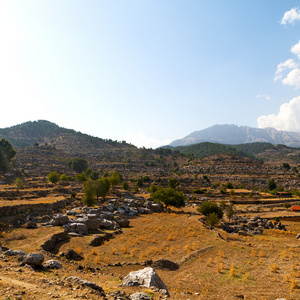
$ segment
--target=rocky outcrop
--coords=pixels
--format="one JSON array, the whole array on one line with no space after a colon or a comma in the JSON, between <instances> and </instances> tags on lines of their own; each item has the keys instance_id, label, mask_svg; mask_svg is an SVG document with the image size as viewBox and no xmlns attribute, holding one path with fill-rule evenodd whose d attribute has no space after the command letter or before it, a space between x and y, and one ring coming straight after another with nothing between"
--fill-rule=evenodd
<instances>
[{"instance_id":1,"label":"rocky outcrop","mask_svg":"<svg viewBox=\"0 0 300 300\"><path fill-rule=\"evenodd\" d=\"M170 271L175 271L179 269L179 268L178 264L169 260L165 259L158 259L160 260L153 261L152 265L150 265L154 268L163 269L172 270Z\"/></svg>"},{"instance_id":2,"label":"rocky outcrop","mask_svg":"<svg viewBox=\"0 0 300 300\"><path fill-rule=\"evenodd\" d=\"M63 232L52 235L41 247L42 249L49 252L53 252L58 244L64 241L66 241L70 239L70 238L67 233Z\"/></svg>"},{"instance_id":3,"label":"rocky outcrop","mask_svg":"<svg viewBox=\"0 0 300 300\"><path fill-rule=\"evenodd\" d=\"M80 285L84 287L88 287L96 291L103 296L105 296L105 294L103 290L100 286L96 284L91 282L91 281L81 279L75 276L71 276L67 278L67 281L71 283Z\"/></svg>"},{"instance_id":4,"label":"rocky outcrop","mask_svg":"<svg viewBox=\"0 0 300 300\"><path fill-rule=\"evenodd\" d=\"M265 229L274 229L287 231L284 225L280 222L273 224L272 221L266 219L262 219L258 216L250 218L238 216L234 216L233 221L230 223L223 223L222 225L222 229L227 232L229 233L233 233L248 234L253 235L262 234Z\"/></svg>"}]
</instances>

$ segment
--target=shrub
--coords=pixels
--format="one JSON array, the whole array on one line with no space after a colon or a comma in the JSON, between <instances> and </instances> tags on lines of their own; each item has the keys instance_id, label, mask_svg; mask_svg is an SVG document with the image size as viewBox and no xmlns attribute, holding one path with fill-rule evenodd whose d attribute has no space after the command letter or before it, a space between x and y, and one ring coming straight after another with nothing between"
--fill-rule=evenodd
<instances>
[{"instance_id":1,"label":"shrub","mask_svg":"<svg viewBox=\"0 0 300 300\"><path fill-rule=\"evenodd\" d=\"M183 207L185 206L185 198L182 192L183 191L176 191L175 189L169 188L158 188L158 190L152 194L150 195L153 197L156 202L163 202L166 206Z\"/></svg>"},{"instance_id":2,"label":"shrub","mask_svg":"<svg viewBox=\"0 0 300 300\"><path fill-rule=\"evenodd\" d=\"M300 193L298 189L297 191L296 187L294 190L293 188L292 194L298 196L300 196Z\"/></svg>"},{"instance_id":3,"label":"shrub","mask_svg":"<svg viewBox=\"0 0 300 300\"><path fill-rule=\"evenodd\" d=\"M88 168L88 164L86 160L81 158L75 158L77 157L73 158L72 158L68 164L71 169L72 169L78 173L82 173L83 172Z\"/></svg>"},{"instance_id":4,"label":"shrub","mask_svg":"<svg viewBox=\"0 0 300 300\"><path fill-rule=\"evenodd\" d=\"M232 183L228 182L225 184L225 187L229 189L233 189L234 188Z\"/></svg>"},{"instance_id":5,"label":"shrub","mask_svg":"<svg viewBox=\"0 0 300 300\"><path fill-rule=\"evenodd\" d=\"M50 172L48 176L48 179L51 183L56 184L60 179L60 175L56 172Z\"/></svg>"},{"instance_id":6,"label":"shrub","mask_svg":"<svg viewBox=\"0 0 300 300\"><path fill-rule=\"evenodd\" d=\"M283 163L282 166L284 169L289 170L290 170L291 167L290 166L288 163Z\"/></svg>"},{"instance_id":7,"label":"shrub","mask_svg":"<svg viewBox=\"0 0 300 300\"><path fill-rule=\"evenodd\" d=\"M274 180L275 179L269 179L267 185L268 190L271 190L269 191L274 190L275 190L277 186Z\"/></svg>"},{"instance_id":8,"label":"shrub","mask_svg":"<svg viewBox=\"0 0 300 300\"><path fill-rule=\"evenodd\" d=\"M60 177L61 182L62 181L66 181L64 182L68 181L68 176L66 174L62 174Z\"/></svg>"},{"instance_id":9,"label":"shrub","mask_svg":"<svg viewBox=\"0 0 300 300\"><path fill-rule=\"evenodd\" d=\"M207 223L212 227L213 227L219 223L220 221L220 219L218 215L216 214L218 213L211 213L207 215L206 218Z\"/></svg>"},{"instance_id":10,"label":"shrub","mask_svg":"<svg viewBox=\"0 0 300 300\"><path fill-rule=\"evenodd\" d=\"M200 188L196 189L192 192L195 194L203 194L208 190L206 189L198 189Z\"/></svg>"},{"instance_id":11,"label":"shrub","mask_svg":"<svg viewBox=\"0 0 300 300\"><path fill-rule=\"evenodd\" d=\"M95 187L94 182L90 179L83 183L84 191L84 195L82 201L88 206L93 206L95 203Z\"/></svg>"},{"instance_id":12,"label":"shrub","mask_svg":"<svg viewBox=\"0 0 300 300\"><path fill-rule=\"evenodd\" d=\"M122 187L124 190L128 190L129 189L129 185L127 181L123 181L122 183Z\"/></svg>"},{"instance_id":13,"label":"shrub","mask_svg":"<svg viewBox=\"0 0 300 300\"><path fill-rule=\"evenodd\" d=\"M175 178L169 178L168 183L169 187L174 189L178 187L180 184L179 180Z\"/></svg>"},{"instance_id":14,"label":"shrub","mask_svg":"<svg viewBox=\"0 0 300 300\"><path fill-rule=\"evenodd\" d=\"M24 185L23 180L20 178L16 178L14 182L16 186L17 190L17 192L20 192L18 191L24 187Z\"/></svg>"},{"instance_id":15,"label":"shrub","mask_svg":"<svg viewBox=\"0 0 300 300\"><path fill-rule=\"evenodd\" d=\"M109 178L109 180L113 188L119 184L121 180L121 176L120 176L119 172L114 172L114 174L113 172Z\"/></svg>"},{"instance_id":16,"label":"shrub","mask_svg":"<svg viewBox=\"0 0 300 300\"><path fill-rule=\"evenodd\" d=\"M213 213L217 214L218 218L220 218L220 220L223 216L223 212L221 208L214 202L210 201L204 201L197 209L197 211L201 213L206 216Z\"/></svg>"}]
</instances>

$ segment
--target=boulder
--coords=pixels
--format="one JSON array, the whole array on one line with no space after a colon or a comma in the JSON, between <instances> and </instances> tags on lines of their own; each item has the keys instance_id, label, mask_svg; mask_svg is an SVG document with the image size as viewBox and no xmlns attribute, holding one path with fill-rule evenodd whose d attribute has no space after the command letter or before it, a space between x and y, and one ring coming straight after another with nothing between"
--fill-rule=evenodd
<instances>
[{"instance_id":1,"label":"boulder","mask_svg":"<svg viewBox=\"0 0 300 300\"><path fill-rule=\"evenodd\" d=\"M36 229L38 227L36 223L32 221L30 221L26 223L22 226L25 228L30 229Z\"/></svg>"},{"instance_id":2,"label":"boulder","mask_svg":"<svg viewBox=\"0 0 300 300\"><path fill-rule=\"evenodd\" d=\"M120 226L124 228L125 227L129 227L130 221L129 220L124 218L125 219L121 219L116 222L120 225L118 226Z\"/></svg>"},{"instance_id":3,"label":"boulder","mask_svg":"<svg viewBox=\"0 0 300 300\"><path fill-rule=\"evenodd\" d=\"M130 294L130 299L133 300L149 300L153 299L152 297L147 294L143 292L138 292L136 293L135 293L131 295Z\"/></svg>"},{"instance_id":4,"label":"boulder","mask_svg":"<svg viewBox=\"0 0 300 300\"><path fill-rule=\"evenodd\" d=\"M50 225L56 226L60 226L64 225L69 222L69 219L67 215L57 215L50 221Z\"/></svg>"},{"instance_id":5,"label":"boulder","mask_svg":"<svg viewBox=\"0 0 300 300\"><path fill-rule=\"evenodd\" d=\"M78 261L83 260L83 257L72 249L69 249L65 252L60 253L60 256L63 256L70 260L73 260Z\"/></svg>"},{"instance_id":6,"label":"boulder","mask_svg":"<svg viewBox=\"0 0 300 300\"><path fill-rule=\"evenodd\" d=\"M82 217L84 218L78 218L76 221L77 223L81 223L86 225L89 231L97 230L100 226L102 221L100 218L88 219L90 218Z\"/></svg>"},{"instance_id":7,"label":"boulder","mask_svg":"<svg viewBox=\"0 0 300 300\"><path fill-rule=\"evenodd\" d=\"M26 253L20 250L14 250L10 249L6 251L5 250L5 255L10 256L19 256L17 255L21 256L25 256L26 254Z\"/></svg>"},{"instance_id":8,"label":"boulder","mask_svg":"<svg viewBox=\"0 0 300 300\"><path fill-rule=\"evenodd\" d=\"M167 289L165 285L153 268L149 267L136 271L130 273L123 279L122 286L144 286L150 288L150 287L154 287L158 289L163 289L167 291L167 294L169 294Z\"/></svg>"},{"instance_id":9,"label":"boulder","mask_svg":"<svg viewBox=\"0 0 300 300\"><path fill-rule=\"evenodd\" d=\"M104 242L104 241L108 240L108 238L106 234L102 234L100 235L94 235L94 236L91 242L90 241L90 245L95 246L101 246Z\"/></svg>"},{"instance_id":10,"label":"boulder","mask_svg":"<svg viewBox=\"0 0 300 300\"><path fill-rule=\"evenodd\" d=\"M41 266L43 264L44 260L44 256L42 254L36 253L30 253L30 254L21 256L20 255L19 260L22 261L22 264L26 264L32 266Z\"/></svg>"},{"instance_id":11,"label":"boulder","mask_svg":"<svg viewBox=\"0 0 300 300\"><path fill-rule=\"evenodd\" d=\"M84 235L87 235L88 233L88 228L85 224L81 223L71 223L70 225L69 223L67 227L66 227L68 231L69 231L77 233Z\"/></svg>"},{"instance_id":12,"label":"boulder","mask_svg":"<svg viewBox=\"0 0 300 300\"><path fill-rule=\"evenodd\" d=\"M43 250L50 252L53 252L55 249L56 245L63 241L69 240L70 238L66 232L62 232L53 235L41 246Z\"/></svg>"},{"instance_id":13,"label":"boulder","mask_svg":"<svg viewBox=\"0 0 300 300\"><path fill-rule=\"evenodd\" d=\"M62 268L62 264L59 262L55 260L50 260L46 261L43 265L46 269L60 269Z\"/></svg>"},{"instance_id":14,"label":"boulder","mask_svg":"<svg viewBox=\"0 0 300 300\"><path fill-rule=\"evenodd\" d=\"M104 219L102 220L101 221L101 225L100 223L101 227L102 227L109 230L113 230L116 229L116 223L113 221L108 220Z\"/></svg>"},{"instance_id":15,"label":"boulder","mask_svg":"<svg viewBox=\"0 0 300 300\"><path fill-rule=\"evenodd\" d=\"M151 210L154 212L158 213L163 212L163 204L159 203L155 203L151 205Z\"/></svg>"}]
</instances>

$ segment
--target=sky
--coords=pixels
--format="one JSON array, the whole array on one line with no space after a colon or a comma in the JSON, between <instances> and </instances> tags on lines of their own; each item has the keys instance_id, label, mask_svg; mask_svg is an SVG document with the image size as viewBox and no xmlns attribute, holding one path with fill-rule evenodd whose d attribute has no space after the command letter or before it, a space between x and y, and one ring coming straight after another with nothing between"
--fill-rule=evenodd
<instances>
[{"instance_id":1,"label":"sky","mask_svg":"<svg viewBox=\"0 0 300 300\"><path fill-rule=\"evenodd\" d=\"M273 127L279 130L300 131L300 1L280 0L184 0L88 0L0 0L0 129L29 121L48 120L61 126L99 137L120 141L124 140L139 147L154 148L167 144L176 139L184 137L194 131L201 130L216 124L232 124L262 128Z\"/></svg>"}]
</instances>

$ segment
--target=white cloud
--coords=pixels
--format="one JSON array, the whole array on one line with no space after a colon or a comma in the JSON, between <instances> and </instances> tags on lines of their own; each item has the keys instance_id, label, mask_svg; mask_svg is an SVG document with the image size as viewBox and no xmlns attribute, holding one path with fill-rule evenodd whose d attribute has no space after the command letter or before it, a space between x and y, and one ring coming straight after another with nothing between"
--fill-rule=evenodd
<instances>
[{"instance_id":1,"label":"white cloud","mask_svg":"<svg viewBox=\"0 0 300 300\"><path fill-rule=\"evenodd\" d=\"M298 68L296 68L289 72L287 76L282 81L282 83L286 85L295 86L296 89L299 89L300 87L300 69Z\"/></svg>"},{"instance_id":2,"label":"white cloud","mask_svg":"<svg viewBox=\"0 0 300 300\"><path fill-rule=\"evenodd\" d=\"M260 116L257 120L259 129L260 128L272 127L278 130L291 131L300 131L300 96L294 98L289 102L281 105L280 110L278 114L273 114L266 116Z\"/></svg>"},{"instance_id":3,"label":"white cloud","mask_svg":"<svg viewBox=\"0 0 300 300\"><path fill-rule=\"evenodd\" d=\"M278 64L277 69L275 73L275 76L274 81L276 81L282 78L283 76L283 72L288 69L293 69L298 67L298 65L293 59L289 59L284 62L280 62L282 63Z\"/></svg>"},{"instance_id":4,"label":"white cloud","mask_svg":"<svg viewBox=\"0 0 300 300\"><path fill-rule=\"evenodd\" d=\"M270 100L271 98L269 95L265 94L259 94L255 97L258 98L262 98L266 100Z\"/></svg>"},{"instance_id":5,"label":"white cloud","mask_svg":"<svg viewBox=\"0 0 300 300\"><path fill-rule=\"evenodd\" d=\"M299 8L292 8L292 9L286 12L285 13L282 19L281 18L281 23L282 25L286 25L287 23L292 24L295 22L300 20L300 12Z\"/></svg>"},{"instance_id":6,"label":"white cloud","mask_svg":"<svg viewBox=\"0 0 300 300\"><path fill-rule=\"evenodd\" d=\"M141 132L137 132L133 130L129 130L131 131L126 132L125 137L122 139L125 140L127 142L132 144L138 147L153 148L153 149L164 145L168 145L172 140L168 139L161 140L155 139L156 138L146 136L145 134Z\"/></svg>"},{"instance_id":7,"label":"white cloud","mask_svg":"<svg viewBox=\"0 0 300 300\"><path fill-rule=\"evenodd\" d=\"M298 56L299 60L300 58L300 40L298 43L293 46L292 45L291 52Z\"/></svg>"}]
</instances>

